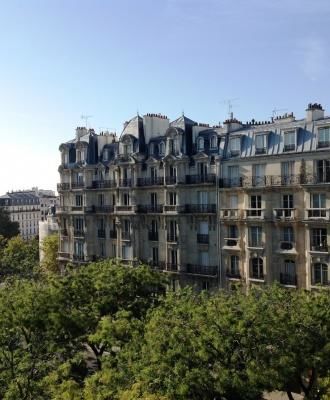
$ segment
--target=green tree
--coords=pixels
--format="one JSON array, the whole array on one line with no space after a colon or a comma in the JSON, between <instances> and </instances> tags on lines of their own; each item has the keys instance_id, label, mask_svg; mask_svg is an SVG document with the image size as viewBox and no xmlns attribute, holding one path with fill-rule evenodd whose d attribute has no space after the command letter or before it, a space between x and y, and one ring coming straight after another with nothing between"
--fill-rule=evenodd
<instances>
[{"instance_id":1,"label":"green tree","mask_svg":"<svg viewBox=\"0 0 330 400\"><path fill-rule=\"evenodd\" d=\"M15 221L11 221L10 219L9 212L5 209L2 207L0 207L0 236L2 236L9 239L19 234L19 223Z\"/></svg>"},{"instance_id":2,"label":"green tree","mask_svg":"<svg viewBox=\"0 0 330 400\"><path fill-rule=\"evenodd\" d=\"M59 243L59 238L58 234L53 234L48 236L43 240L42 245L43 258L41 264L41 268L44 272L54 274L52 273L58 274L60 271L59 263L57 259L58 255Z\"/></svg>"}]
</instances>

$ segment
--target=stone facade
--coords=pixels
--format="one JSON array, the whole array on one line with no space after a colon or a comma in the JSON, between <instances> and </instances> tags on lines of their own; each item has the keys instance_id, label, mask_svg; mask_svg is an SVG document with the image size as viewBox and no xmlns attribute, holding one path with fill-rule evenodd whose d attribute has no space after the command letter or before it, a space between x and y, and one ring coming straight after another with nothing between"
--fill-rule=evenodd
<instances>
[{"instance_id":1,"label":"stone facade","mask_svg":"<svg viewBox=\"0 0 330 400\"><path fill-rule=\"evenodd\" d=\"M191 283L199 288L227 287L238 280L248 285L277 280L287 286L311 288L328 284L328 234L330 199L329 191L330 175L330 118L325 118L323 108L318 104L308 104L306 119L296 120L292 113L265 122L252 121L244 124L232 117L220 126L213 127L193 121L183 116L170 123L166 116L155 114L134 117L126 123L119 139L108 131L97 136L93 130L77 127L75 139L60 146L62 162L59 168L61 181L58 185L61 203L57 213L61 231L59 260L81 263L104 257L117 257L130 264L141 260L170 273L173 288Z\"/></svg>"}]
</instances>

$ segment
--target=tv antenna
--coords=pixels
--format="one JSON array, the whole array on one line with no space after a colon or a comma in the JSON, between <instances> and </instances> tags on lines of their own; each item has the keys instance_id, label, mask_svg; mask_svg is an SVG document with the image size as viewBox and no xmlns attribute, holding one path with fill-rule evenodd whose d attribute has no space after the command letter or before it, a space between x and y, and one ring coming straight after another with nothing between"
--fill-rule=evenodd
<instances>
[{"instance_id":1,"label":"tv antenna","mask_svg":"<svg viewBox=\"0 0 330 400\"><path fill-rule=\"evenodd\" d=\"M233 110L232 112L233 106L233 102L234 102L240 99L238 98L233 98L229 99L226 99L221 102L223 104L227 105L228 113L228 118L231 119L233 118Z\"/></svg>"},{"instance_id":2,"label":"tv antenna","mask_svg":"<svg viewBox=\"0 0 330 400\"><path fill-rule=\"evenodd\" d=\"M273 119L277 117L279 112L284 112L288 110L289 109L280 109L274 108L272 111L272 117Z\"/></svg>"},{"instance_id":3,"label":"tv antenna","mask_svg":"<svg viewBox=\"0 0 330 400\"><path fill-rule=\"evenodd\" d=\"M88 119L92 118L94 116L90 115L81 115L81 120L82 118L85 122L85 127L88 128Z\"/></svg>"}]
</instances>

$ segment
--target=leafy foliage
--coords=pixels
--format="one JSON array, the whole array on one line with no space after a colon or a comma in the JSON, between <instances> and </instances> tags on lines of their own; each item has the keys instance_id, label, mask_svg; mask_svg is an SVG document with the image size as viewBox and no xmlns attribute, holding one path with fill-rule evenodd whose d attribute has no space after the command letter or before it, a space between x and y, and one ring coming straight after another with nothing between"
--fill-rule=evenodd
<instances>
[{"instance_id":1,"label":"leafy foliage","mask_svg":"<svg viewBox=\"0 0 330 400\"><path fill-rule=\"evenodd\" d=\"M10 218L8 211L6 210L2 207L0 207L0 236L2 236L8 239L18 235L19 233L19 223L15 221L11 221Z\"/></svg>"}]
</instances>

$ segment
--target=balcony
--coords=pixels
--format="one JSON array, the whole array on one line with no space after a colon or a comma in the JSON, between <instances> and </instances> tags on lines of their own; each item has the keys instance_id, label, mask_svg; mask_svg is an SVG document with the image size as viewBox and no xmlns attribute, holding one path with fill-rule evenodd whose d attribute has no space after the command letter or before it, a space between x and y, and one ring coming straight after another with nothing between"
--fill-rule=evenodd
<instances>
[{"instance_id":1,"label":"balcony","mask_svg":"<svg viewBox=\"0 0 330 400\"><path fill-rule=\"evenodd\" d=\"M121 239L124 240L131 240L131 233L128 231L122 231L121 234Z\"/></svg>"},{"instance_id":2,"label":"balcony","mask_svg":"<svg viewBox=\"0 0 330 400\"><path fill-rule=\"evenodd\" d=\"M244 213L245 219L256 219L261 220L265 219L265 211L264 209L252 208L248 208L244 210Z\"/></svg>"},{"instance_id":3,"label":"balcony","mask_svg":"<svg viewBox=\"0 0 330 400\"><path fill-rule=\"evenodd\" d=\"M280 283L284 285L293 286L297 286L297 278L296 274L280 273Z\"/></svg>"},{"instance_id":4,"label":"balcony","mask_svg":"<svg viewBox=\"0 0 330 400\"><path fill-rule=\"evenodd\" d=\"M70 212L70 207L68 206L60 206L62 207L57 207L56 210L56 214L64 214Z\"/></svg>"},{"instance_id":5,"label":"balcony","mask_svg":"<svg viewBox=\"0 0 330 400\"><path fill-rule=\"evenodd\" d=\"M209 244L209 234L199 234L198 232L197 237L197 243L202 244Z\"/></svg>"},{"instance_id":6,"label":"balcony","mask_svg":"<svg viewBox=\"0 0 330 400\"><path fill-rule=\"evenodd\" d=\"M114 211L114 206L112 205L104 205L100 206L95 206L94 209L96 213L113 213Z\"/></svg>"},{"instance_id":7,"label":"balcony","mask_svg":"<svg viewBox=\"0 0 330 400\"><path fill-rule=\"evenodd\" d=\"M252 240L250 239L248 243L248 248L257 249L263 249L265 245L261 240Z\"/></svg>"},{"instance_id":8,"label":"balcony","mask_svg":"<svg viewBox=\"0 0 330 400\"><path fill-rule=\"evenodd\" d=\"M280 251L284 251L285 252L295 249L295 242L289 241L281 241L280 244Z\"/></svg>"},{"instance_id":9,"label":"balcony","mask_svg":"<svg viewBox=\"0 0 330 400\"><path fill-rule=\"evenodd\" d=\"M241 275L239 270L231 269L228 268L226 271L226 277L229 279L241 279Z\"/></svg>"},{"instance_id":10,"label":"balcony","mask_svg":"<svg viewBox=\"0 0 330 400\"><path fill-rule=\"evenodd\" d=\"M132 205L118 205L115 210L117 211L115 212L134 212L134 206Z\"/></svg>"},{"instance_id":11,"label":"balcony","mask_svg":"<svg viewBox=\"0 0 330 400\"><path fill-rule=\"evenodd\" d=\"M220 209L220 219L232 220L236 220L239 219L240 215L240 211L239 209L229 208L224 208Z\"/></svg>"},{"instance_id":12,"label":"balcony","mask_svg":"<svg viewBox=\"0 0 330 400\"><path fill-rule=\"evenodd\" d=\"M164 205L164 209L163 207L165 213L169 212L176 213L180 213L185 212L185 206L173 205Z\"/></svg>"},{"instance_id":13,"label":"balcony","mask_svg":"<svg viewBox=\"0 0 330 400\"><path fill-rule=\"evenodd\" d=\"M302 184L302 175L298 174L299 175L286 175L288 176L280 175L276 175L254 176L243 176L232 178L221 178L219 181L219 188L229 188L240 187L247 188L262 187L285 186L293 186Z\"/></svg>"},{"instance_id":14,"label":"balcony","mask_svg":"<svg viewBox=\"0 0 330 400\"><path fill-rule=\"evenodd\" d=\"M224 247L231 249L231 248L238 247L239 243L239 239L237 238L224 238L225 243Z\"/></svg>"},{"instance_id":15,"label":"balcony","mask_svg":"<svg viewBox=\"0 0 330 400\"><path fill-rule=\"evenodd\" d=\"M75 237L79 238L77 237L84 238L85 236L85 232L82 230L74 229L74 237Z\"/></svg>"},{"instance_id":16,"label":"balcony","mask_svg":"<svg viewBox=\"0 0 330 400\"><path fill-rule=\"evenodd\" d=\"M57 189L59 192L62 191L70 190L70 183L66 183L68 182L64 183L58 183L57 185Z\"/></svg>"},{"instance_id":17,"label":"balcony","mask_svg":"<svg viewBox=\"0 0 330 400\"><path fill-rule=\"evenodd\" d=\"M88 188L93 189L99 189L108 188L112 188L116 187L116 181L114 180L104 180L102 181L92 181L92 185Z\"/></svg>"},{"instance_id":18,"label":"balcony","mask_svg":"<svg viewBox=\"0 0 330 400\"><path fill-rule=\"evenodd\" d=\"M330 142L328 141L318 141L317 148L325 148L330 147Z\"/></svg>"},{"instance_id":19,"label":"balcony","mask_svg":"<svg viewBox=\"0 0 330 400\"><path fill-rule=\"evenodd\" d=\"M166 263L165 267L166 269L166 271L170 271L177 272L178 270L178 264L176 263Z\"/></svg>"},{"instance_id":20,"label":"balcony","mask_svg":"<svg viewBox=\"0 0 330 400\"><path fill-rule=\"evenodd\" d=\"M108 236L112 239L116 239L117 237L117 231L115 230L110 230L110 235Z\"/></svg>"},{"instance_id":21,"label":"balcony","mask_svg":"<svg viewBox=\"0 0 330 400\"><path fill-rule=\"evenodd\" d=\"M150 231L148 233L148 239L151 241L158 241L158 232Z\"/></svg>"},{"instance_id":22,"label":"balcony","mask_svg":"<svg viewBox=\"0 0 330 400\"><path fill-rule=\"evenodd\" d=\"M85 255L83 254L73 254L73 261L82 262L86 261L85 260Z\"/></svg>"},{"instance_id":23,"label":"balcony","mask_svg":"<svg viewBox=\"0 0 330 400\"><path fill-rule=\"evenodd\" d=\"M75 182L71 183L71 189L81 189L85 187L85 185L83 181L79 182Z\"/></svg>"},{"instance_id":24,"label":"balcony","mask_svg":"<svg viewBox=\"0 0 330 400\"><path fill-rule=\"evenodd\" d=\"M174 233L168 233L167 236L167 242L172 243L176 243L178 240L178 236Z\"/></svg>"},{"instance_id":25,"label":"balcony","mask_svg":"<svg viewBox=\"0 0 330 400\"><path fill-rule=\"evenodd\" d=\"M294 208L274 208L273 211L273 215L275 220L293 220L295 219L296 209Z\"/></svg>"},{"instance_id":26,"label":"balcony","mask_svg":"<svg viewBox=\"0 0 330 400\"><path fill-rule=\"evenodd\" d=\"M122 187L131 187L132 185L132 179L130 178L123 178L125 179L120 179L119 182L119 186Z\"/></svg>"},{"instance_id":27,"label":"balcony","mask_svg":"<svg viewBox=\"0 0 330 400\"><path fill-rule=\"evenodd\" d=\"M305 220L324 220L329 221L330 219L330 210L325 208L311 208L305 210Z\"/></svg>"},{"instance_id":28,"label":"balcony","mask_svg":"<svg viewBox=\"0 0 330 400\"><path fill-rule=\"evenodd\" d=\"M140 213L144 214L153 213L163 213L163 205L158 205L158 204L156 205L137 205L137 212Z\"/></svg>"},{"instance_id":29,"label":"balcony","mask_svg":"<svg viewBox=\"0 0 330 400\"><path fill-rule=\"evenodd\" d=\"M76 211L82 212L83 210L83 206L81 206L83 205L79 206L75 205L77 206L72 206L71 209L72 212L78 212Z\"/></svg>"},{"instance_id":30,"label":"balcony","mask_svg":"<svg viewBox=\"0 0 330 400\"><path fill-rule=\"evenodd\" d=\"M148 177L144 178L138 178L137 181L137 186L141 187L146 186L162 186L164 183L164 178L162 177Z\"/></svg>"},{"instance_id":31,"label":"balcony","mask_svg":"<svg viewBox=\"0 0 330 400\"><path fill-rule=\"evenodd\" d=\"M70 254L67 252L59 251L58 253L58 257L59 259L63 259L67 260L70 259Z\"/></svg>"},{"instance_id":32,"label":"balcony","mask_svg":"<svg viewBox=\"0 0 330 400\"><path fill-rule=\"evenodd\" d=\"M216 213L216 204L186 204L184 207L184 212L187 213L193 213L191 214L198 213Z\"/></svg>"},{"instance_id":33,"label":"balcony","mask_svg":"<svg viewBox=\"0 0 330 400\"><path fill-rule=\"evenodd\" d=\"M216 180L216 175L214 174L205 174L201 175L186 175L185 183L188 184L215 184Z\"/></svg>"},{"instance_id":34,"label":"balcony","mask_svg":"<svg viewBox=\"0 0 330 400\"><path fill-rule=\"evenodd\" d=\"M208 266L191 264L187 264L186 267L186 271L184 272L191 274L206 276L216 276L217 274L217 266Z\"/></svg>"},{"instance_id":35,"label":"balcony","mask_svg":"<svg viewBox=\"0 0 330 400\"><path fill-rule=\"evenodd\" d=\"M326 242L322 243L319 243L311 244L310 250L311 252L315 252L328 253L329 250Z\"/></svg>"},{"instance_id":36,"label":"balcony","mask_svg":"<svg viewBox=\"0 0 330 400\"><path fill-rule=\"evenodd\" d=\"M105 239L106 237L106 233L105 229L98 229L98 238L100 238Z\"/></svg>"},{"instance_id":37,"label":"balcony","mask_svg":"<svg viewBox=\"0 0 330 400\"><path fill-rule=\"evenodd\" d=\"M296 147L295 144L286 144L288 145L284 145L283 149L283 153L284 152L294 151Z\"/></svg>"},{"instance_id":38,"label":"balcony","mask_svg":"<svg viewBox=\"0 0 330 400\"><path fill-rule=\"evenodd\" d=\"M168 185L173 185L177 183L177 177L175 176L166 176L165 181L167 186Z\"/></svg>"}]
</instances>

